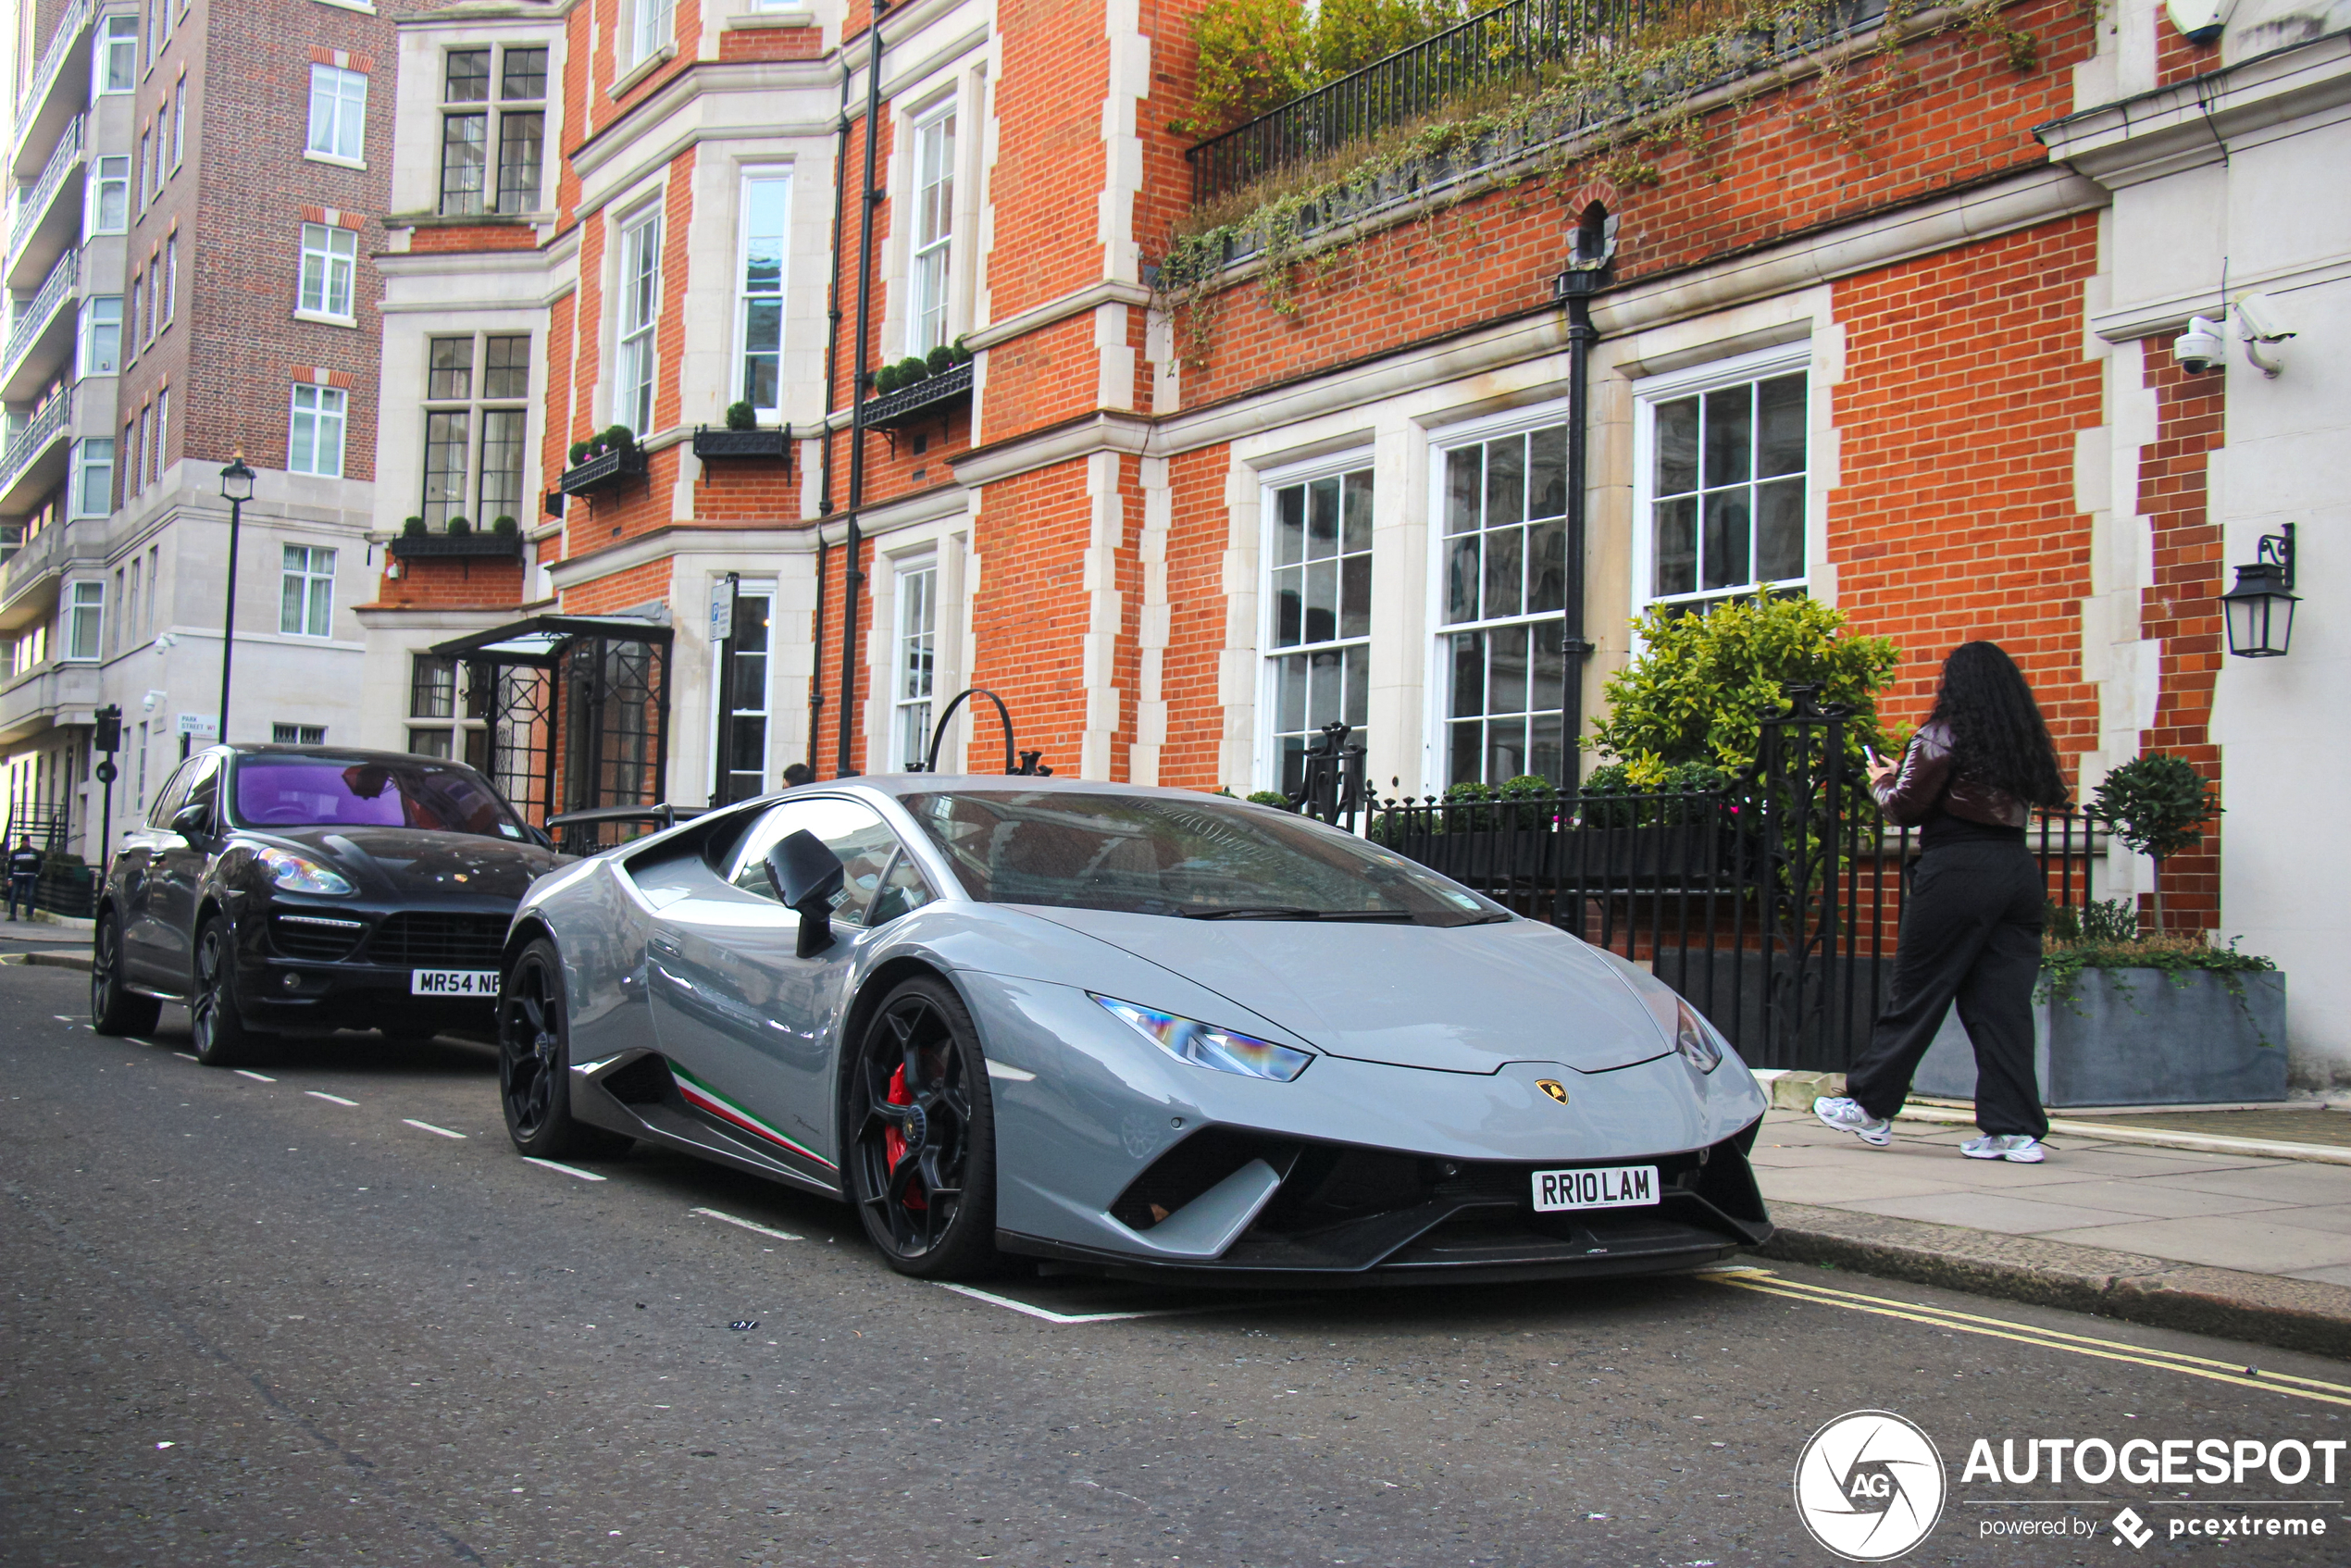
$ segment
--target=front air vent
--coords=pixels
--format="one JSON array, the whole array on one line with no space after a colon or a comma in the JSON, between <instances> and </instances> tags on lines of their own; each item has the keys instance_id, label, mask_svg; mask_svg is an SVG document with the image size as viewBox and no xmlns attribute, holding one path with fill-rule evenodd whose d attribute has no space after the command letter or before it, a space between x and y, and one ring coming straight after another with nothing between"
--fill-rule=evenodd
<instances>
[{"instance_id":1,"label":"front air vent","mask_svg":"<svg viewBox=\"0 0 2351 1568\"><path fill-rule=\"evenodd\" d=\"M487 968L497 966L510 922L507 916L456 915L411 912L393 915L381 925L368 946L368 959L377 964L398 966Z\"/></svg>"},{"instance_id":2,"label":"front air vent","mask_svg":"<svg viewBox=\"0 0 2351 1568\"><path fill-rule=\"evenodd\" d=\"M333 962L348 957L356 947L367 927L360 920L278 913L271 916L269 929L273 951L280 956L313 962Z\"/></svg>"}]
</instances>

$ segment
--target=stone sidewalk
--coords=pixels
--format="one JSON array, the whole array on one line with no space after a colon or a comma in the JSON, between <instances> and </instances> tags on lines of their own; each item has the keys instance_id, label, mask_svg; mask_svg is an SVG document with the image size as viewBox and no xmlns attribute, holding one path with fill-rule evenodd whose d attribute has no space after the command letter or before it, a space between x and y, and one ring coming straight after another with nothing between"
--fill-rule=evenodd
<instances>
[{"instance_id":1,"label":"stone sidewalk","mask_svg":"<svg viewBox=\"0 0 2351 1568\"><path fill-rule=\"evenodd\" d=\"M1897 1120L1893 1145L1876 1150L1822 1126L1806 1111L1773 1109L1750 1155L1759 1184L1782 1230L1770 1251L1881 1274L2351 1358L2351 1164L2145 1146L2053 1130L2046 1162L2036 1166L1964 1159L1956 1146L1975 1129L1939 1121Z\"/></svg>"}]
</instances>

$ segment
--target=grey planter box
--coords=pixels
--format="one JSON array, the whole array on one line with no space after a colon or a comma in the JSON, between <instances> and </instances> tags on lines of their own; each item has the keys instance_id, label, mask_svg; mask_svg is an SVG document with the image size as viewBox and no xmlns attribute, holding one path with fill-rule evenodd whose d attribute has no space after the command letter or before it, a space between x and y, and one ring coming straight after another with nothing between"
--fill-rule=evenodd
<instances>
[{"instance_id":1,"label":"grey planter box","mask_svg":"<svg viewBox=\"0 0 2351 1568\"><path fill-rule=\"evenodd\" d=\"M2035 1003L2035 1068L2044 1104L2051 1107L2250 1102L2287 1099L2285 977L2281 973L2192 974L2184 987L2155 969L2084 970L2067 994ZM1912 1089L1922 1095L1972 1099L1976 1089L1972 1048L1954 1006L1915 1076ZM2240 984L2243 995L2232 995L2227 981Z\"/></svg>"}]
</instances>

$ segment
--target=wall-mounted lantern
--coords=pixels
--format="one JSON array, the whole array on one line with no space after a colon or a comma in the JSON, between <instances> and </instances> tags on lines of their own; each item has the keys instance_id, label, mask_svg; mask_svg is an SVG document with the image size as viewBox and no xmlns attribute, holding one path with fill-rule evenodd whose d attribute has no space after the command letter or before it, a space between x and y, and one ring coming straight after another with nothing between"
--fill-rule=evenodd
<instances>
[{"instance_id":1,"label":"wall-mounted lantern","mask_svg":"<svg viewBox=\"0 0 2351 1568\"><path fill-rule=\"evenodd\" d=\"M2230 653L2245 657L2283 657L2289 649L2296 595L2292 591L2295 585L2295 525L2288 523L2281 535L2263 536L2258 541L2256 563L2236 566L2236 583L2221 596Z\"/></svg>"}]
</instances>

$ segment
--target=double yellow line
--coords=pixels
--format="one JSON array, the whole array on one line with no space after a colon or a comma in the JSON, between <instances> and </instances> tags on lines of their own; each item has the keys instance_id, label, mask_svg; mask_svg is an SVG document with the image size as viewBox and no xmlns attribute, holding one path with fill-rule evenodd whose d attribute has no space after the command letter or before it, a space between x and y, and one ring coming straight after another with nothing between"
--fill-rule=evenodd
<instances>
[{"instance_id":1,"label":"double yellow line","mask_svg":"<svg viewBox=\"0 0 2351 1568\"><path fill-rule=\"evenodd\" d=\"M1760 1267L1712 1270L1694 1276L1748 1291L1894 1318L1952 1331L1979 1335L2106 1360L2127 1363L2245 1388L2258 1388L2351 1408L2351 1386L2277 1372L2258 1372L2245 1365L2058 1330L2004 1319L1824 1287L1787 1278Z\"/></svg>"}]
</instances>

